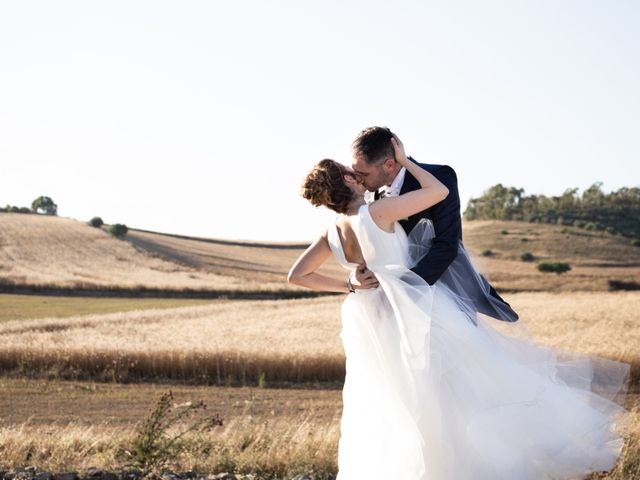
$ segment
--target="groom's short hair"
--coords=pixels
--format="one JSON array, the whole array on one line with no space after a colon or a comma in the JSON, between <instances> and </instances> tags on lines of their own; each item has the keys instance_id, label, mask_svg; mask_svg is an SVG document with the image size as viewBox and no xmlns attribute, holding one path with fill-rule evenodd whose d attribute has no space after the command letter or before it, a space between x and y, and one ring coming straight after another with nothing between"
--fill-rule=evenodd
<instances>
[{"instance_id":1,"label":"groom's short hair","mask_svg":"<svg viewBox=\"0 0 640 480\"><path fill-rule=\"evenodd\" d=\"M391 139L393 134L389 128L376 126L367 128L361 131L353 142L352 147L352 152L354 156L362 156L367 164L373 164L390 157L394 159L394 151Z\"/></svg>"}]
</instances>

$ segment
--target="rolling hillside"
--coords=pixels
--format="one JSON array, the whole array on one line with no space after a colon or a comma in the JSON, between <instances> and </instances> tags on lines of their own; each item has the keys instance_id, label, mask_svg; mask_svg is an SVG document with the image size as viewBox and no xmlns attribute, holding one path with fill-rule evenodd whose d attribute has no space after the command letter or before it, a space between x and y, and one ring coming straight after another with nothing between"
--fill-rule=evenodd
<instances>
[{"instance_id":1,"label":"rolling hillside","mask_svg":"<svg viewBox=\"0 0 640 480\"><path fill-rule=\"evenodd\" d=\"M178 291L258 291L271 292L283 290L305 292L303 288L286 284L286 274L291 264L305 247L298 245L237 243L204 239L191 239L130 229L125 240L114 239L106 230L92 227L79 220L61 217L1 212L0 217L0 284L6 292L16 287L31 287L35 291L42 289L87 289L128 290L155 289ZM345 275L346 271L334 263L325 267L325 271L333 271L335 275Z\"/></svg>"},{"instance_id":2,"label":"rolling hillside","mask_svg":"<svg viewBox=\"0 0 640 480\"><path fill-rule=\"evenodd\" d=\"M558 225L496 220L463 221L463 241L467 249L475 255L475 262L481 272L485 273L499 291L601 291L610 289L609 280L615 280L634 285L640 285L640 247L632 245L629 238L611 234ZM536 261L565 261L571 265L572 271L560 275L553 273L540 273L536 267ZM520 257L525 252L533 253L535 262L523 262ZM487 250L491 250L491 255L487 257L481 254Z\"/></svg>"},{"instance_id":3,"label":"rolling hillside","mask_svg":"<svg viewBox=\"0 0 640 480\"><path fill-rule=\"evenodd\" d=\"M2 212L0 216L0 283L6 292L17 286L40 288L85 289L144 289L226 291L304 291L304 289L286 284L286 272L307 245L280 243L254 243L190 237L130 229L125 240L115 239L103 229L96 229L78 220L68 218ZM632 246L627 238L561 226L508 221L465 221L463 225L463 240L466 247L474 256L478 267L500 291L542 291L609 290L609 279L640 283L640 247ZM569 261L573 270L561 275L538 272L534 263L520 261L520 254L530 251L537 259ZM323 268L323 272L344 277L345 271L332 260ZM481 256L484 250L492 250L491 256Z\"/></svg>"}]
</instances>

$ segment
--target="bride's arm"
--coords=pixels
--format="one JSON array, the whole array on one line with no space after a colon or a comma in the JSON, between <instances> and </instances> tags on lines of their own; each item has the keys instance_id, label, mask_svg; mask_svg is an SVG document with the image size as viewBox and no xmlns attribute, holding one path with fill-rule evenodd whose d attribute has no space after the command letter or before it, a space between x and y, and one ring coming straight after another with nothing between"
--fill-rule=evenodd
<instances>
[{"instance_id":1,"label":"bride's arm","mask_svg":"<svg viewBox=\"0 0 640 480\"><path fill-rule=\"evenodd\" d=\"M394 149L396 161L407 169L418 181L422 188L396 197L383 198L371 203L369 210L376 223L380 226L392 226L394 222L427 209L445 199L449 193L449 189L432 174L407 158L402 142L394 135L391 140Z\"/></svg>"},{"instance_id":2,"label":"bride's arm","mask_svg":"<svg viewBox=\"0 0 640 480\"><path fill-rule=\"evenodd\" d=\"M331 256L331 252L328 242L326 231L316 239L295 262L289 271L287 279L289 283L295 284L316 290L336 292L349 293L350 291L346 280L340 280L314 272Z\"/></svg>"}]
</instances>

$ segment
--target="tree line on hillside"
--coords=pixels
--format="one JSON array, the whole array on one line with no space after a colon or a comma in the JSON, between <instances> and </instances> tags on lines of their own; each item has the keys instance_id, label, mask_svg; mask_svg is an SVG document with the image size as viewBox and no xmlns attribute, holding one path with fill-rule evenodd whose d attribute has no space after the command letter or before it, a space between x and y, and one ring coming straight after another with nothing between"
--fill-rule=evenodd
<instances>
[{"instance_id":1,"label":"tree line on hillside","mask_svg":"<svg viewBox=\"0 0 640 480\"><path fill-rule=\"evenodd\" d=\"M4 208L0 207L0 212L22 213L29 214L41 214L57 216L57 205L49 196L41 196L32 201L31 208L14 206L7 204ZM117 223L109 225L108 232L115 237L122 238L128 233L128 227L124 224ZM94 217L86 223L94 228L102 228L104 221L99 217Z\"/></svg>"},{"instance_id":2,"label":"tree line on hillside","mask_svg":"<svg viewBox=\"0 0 640 480\"><path fill-rule=\"evenodd\" d=\"M31 213L57 216L57 206L51 198L47 196L41 196L32 201L31 208L27 207L20 207L13 205L7 204L4 208L0 207L0 212L26 213L29 214Z\"/></svg>"},{"instance_id":3,"label":"tree line on hillside","mask_svg":"<svg viewBox=\"0 0 640 480\"><path fill-rule=\"evenodd\" d=\"M517 220L535 223L548 223L569 225L590 230L602 230L614 235L619 234L630 237L640 238L640 187L624 187L606 194L601 188L602 182L596 182L579 195L577 187L566 189L562 195L556 196L534 195L525 195L523 188L509 187L497 184L489 188L479 197L470 199L463 214L466 220L486 219L507 220Z\"/></svg>"}]
</instances>

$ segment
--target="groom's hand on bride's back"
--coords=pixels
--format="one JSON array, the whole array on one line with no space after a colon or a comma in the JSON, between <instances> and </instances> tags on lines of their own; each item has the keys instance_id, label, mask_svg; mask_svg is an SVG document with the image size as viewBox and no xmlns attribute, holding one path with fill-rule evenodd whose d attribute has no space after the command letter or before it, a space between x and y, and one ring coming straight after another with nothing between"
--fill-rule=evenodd
<instances>
[{"instance_id":1,"label":"groom's hand on bride's back","mask_svg":"<svg viewBox=\"0 0 640 480\"><path fill-rule=\"evenodd\" d=\"M351 283L355 289L365 289L376 288L379 284L375 274L366 268L366 264L362 263L352 272L351 277Z\"/></svg>"}]
</instances>

